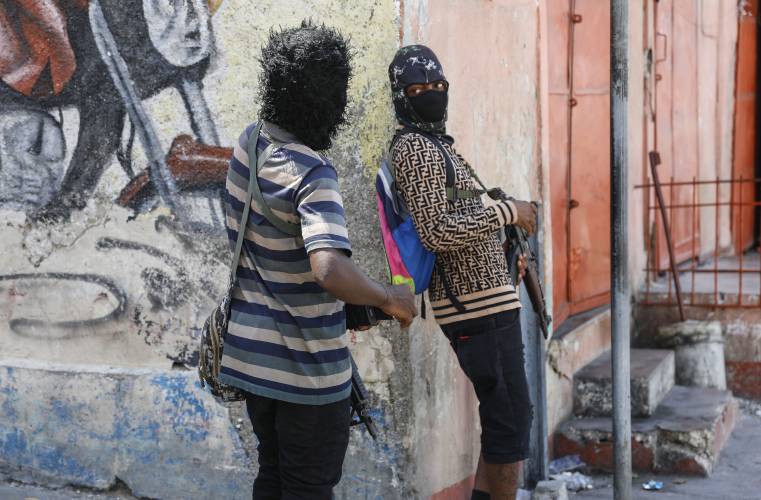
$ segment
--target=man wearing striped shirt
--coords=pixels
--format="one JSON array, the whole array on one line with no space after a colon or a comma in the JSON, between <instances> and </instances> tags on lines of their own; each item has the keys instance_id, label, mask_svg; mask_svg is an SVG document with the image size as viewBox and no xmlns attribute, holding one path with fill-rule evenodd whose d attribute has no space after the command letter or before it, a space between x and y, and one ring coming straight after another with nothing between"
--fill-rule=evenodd
<instances>
[{"instance_id":1,"label":"man wearing striped shirt","mask_svg":"<svg viewBox=\"0 0 761 500\"><path fill-rule=\"evenodd\" d=\"M369 279L348 259L351 252L336 171L327 158L315 151L327 149L343 120L350 69L350 56L346 41L335 30L305 22L299 27L272 32L261 58L260 94L262 127L257 146L259 161L257 181L266 205L279 220L301 226L301 236L291 236L274 226L256 201L252 202L231 305L231 314L222 362L220 380L247 391L247 407L259 445L259 471L252 490L255 499L329 499L339 479L349 436L351 360L347 346L344 302L379 307L407 326L417 312L408 287L383 285ZM236 242L250 175L257 175L257 165L250 164L246 146L256 127L253 123L241 134L231 159L226 184L226 223L230 243Z\"/></svg>"},{"instance_id":2,"label":"man wearing striped shirt","mask_svg":"<svg viewBox=\"0 0 761 500\"><path fill-rule=\"evenodd\" d=\"M436 267L429 290L429 297L435 318L448 338L462 368L473 384L478 399L481 424L481 454L472 499L515 499L522 460L527 459L531 411L525 372L519 313L520 304L513 279L509 274L503 248L497 233L506 225L518 224L530 233L534 231L536 214L532 204L522 201L506 201L485 208L478 194L472 168L453 147L454 139L445 133L449 85L434 51L420 44L400 48L389 67L392 96L400 129L392 144L390 155L397 184L412 217L422 243L436 254ZM525 260L522 256L518 267L525 269ZM478 88L461 90L477 94Z\"/></svg>"}]
</instances>

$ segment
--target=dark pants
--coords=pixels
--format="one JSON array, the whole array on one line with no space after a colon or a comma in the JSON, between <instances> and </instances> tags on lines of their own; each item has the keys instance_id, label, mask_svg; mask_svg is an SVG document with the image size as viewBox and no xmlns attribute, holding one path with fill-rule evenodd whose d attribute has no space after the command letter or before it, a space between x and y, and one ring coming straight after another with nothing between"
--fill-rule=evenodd
<instances>
[{"instance_id":1,"label":"dark pants","mask_svg":"<svg viewBox=\"0 0 761 500\"><path fill-rule=\"evenodd\" d=\"M519 310L510 311L442 326L456 354L461 367L473 384L479 403L479 413L482 430L482 452L485 462L493 464L505 464L518 462L527 458L529 451L529 438L532 415L532 409L526 377Z\"/></svg>"},{"instance_id":2,"label":"dark pants","mask_svg":"<svg viewBox=\"0 0 761 500\"><path fill-rule=\"evenodd\" d=\"M253 486L253 499L258 500L293 500L297 499L320 500L333 498L332 491L341 478L343 462L349 439L350 403L348 399L325 405L305 405L286 402L249 394L246 401L248 413L258 440L258 450L259 472Z\"/></svg>"}]
</instances>

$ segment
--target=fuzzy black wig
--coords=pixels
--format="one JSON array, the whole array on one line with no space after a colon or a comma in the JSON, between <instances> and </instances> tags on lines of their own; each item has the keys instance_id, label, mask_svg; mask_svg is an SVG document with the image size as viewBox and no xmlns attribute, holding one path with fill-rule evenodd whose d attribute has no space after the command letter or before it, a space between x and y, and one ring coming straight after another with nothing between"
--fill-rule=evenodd
<instances>
[{"instance_id":1,"label":"fuzzy black wig","mask_svg":"<svg viewBox=\"0 0 761 500\"><path fill-rule=\"evenodd\" d=\"M262 50L260 62L262 69L259 82L260 118L274 123L293 134L309 147L316 150L324 150L329 148L336 133L346 121L347 87L352 74L351 62L352 56L348 41L337 31L323 25L318 26L306 19L297 27L271 31L267 43Z\"/></svg>"}]
</instances>

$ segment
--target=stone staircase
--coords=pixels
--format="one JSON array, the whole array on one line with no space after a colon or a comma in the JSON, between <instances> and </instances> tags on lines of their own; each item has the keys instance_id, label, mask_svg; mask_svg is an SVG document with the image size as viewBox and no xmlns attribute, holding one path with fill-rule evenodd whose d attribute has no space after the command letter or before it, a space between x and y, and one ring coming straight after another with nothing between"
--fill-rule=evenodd
<instances>
[{"instance_id":1,"label":"stone staircase","mask_svg":"<svg viewBox=\"0 0 761 500\"><path fill-rule=\"evenodd\" d=\"M698 475L709 475L737 421L738 405L729 391L703 388L678 386L674 385L674 353L669 350L647 349L632 349L631 354L632 459L634 471ZM554 436L554 456L559 457L570 454L579 454L583 461L594 468L611 471L613 467L612 403L612 383L610 351L607 351L578 371L573 379L574 418L560 425Z\"/></svg>"}]
</instances>

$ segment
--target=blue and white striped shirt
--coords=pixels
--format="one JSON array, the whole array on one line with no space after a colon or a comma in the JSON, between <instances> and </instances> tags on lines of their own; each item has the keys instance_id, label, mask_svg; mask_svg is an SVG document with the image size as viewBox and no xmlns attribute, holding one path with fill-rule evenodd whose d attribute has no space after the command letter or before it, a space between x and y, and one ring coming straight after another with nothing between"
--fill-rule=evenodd
<instances>
[{"instance_id":1,"label":"blue and white striped shirt","mask_svg":"<svg viewBox=\"0 0 761 500\"><path fill-rule=\"evenodd\" d=\"M308 252L325 247L351 251L335 169L326 158L300 143L297 138L265 120L257 147L260 155L273 142L271 153L260 170L259 183L264 199L274 214L286 221L301 225L302 237L294 237L281 232L266 220L256 202L252 202L231 305L231 316L222 359L221 380L251 393L284 401L303 404L327 404L347 398L350 392L351 366L346 336L344 303L325 291L315 282L308 256ZM256 127L253 123L241 134L230 162L226 185L226 225L230 243L234 247L247 191L250 172L247 151L247 139Z\"/></svg>"}]
</instances>

